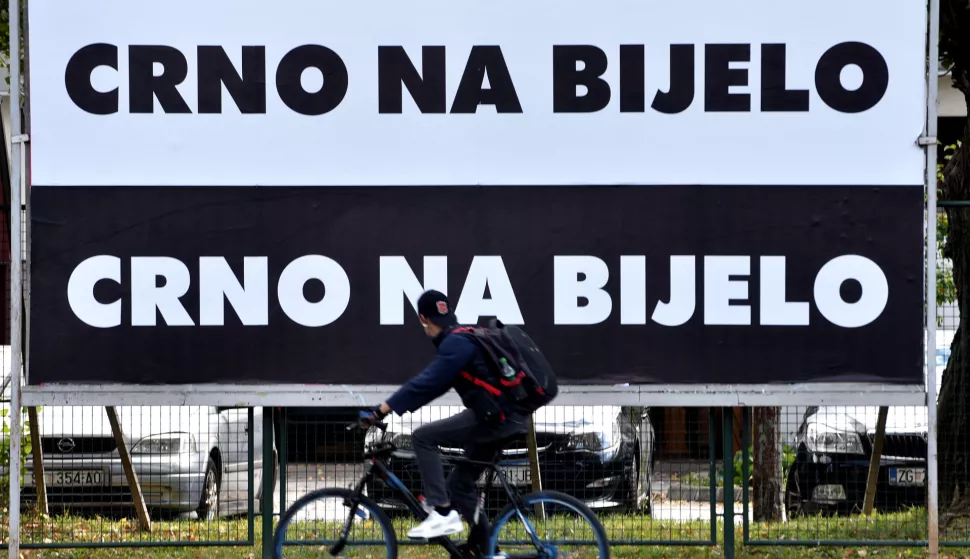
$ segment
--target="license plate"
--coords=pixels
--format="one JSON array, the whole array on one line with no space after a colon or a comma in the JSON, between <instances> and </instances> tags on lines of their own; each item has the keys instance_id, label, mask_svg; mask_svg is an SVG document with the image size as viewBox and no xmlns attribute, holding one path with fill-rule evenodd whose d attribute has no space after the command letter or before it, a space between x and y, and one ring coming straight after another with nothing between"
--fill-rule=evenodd
<instances>
[{"instance_id":1,"label":"license plate","mask_svg":"<svg viewBox=\"0 0 970 559\"><path fill-rule=\"evenodd\" d=\"M898 468L894 467L889 469L889 483L893 486L924 486L925 482L925 468Z\"/></svg>"},{"instance_id":2,"label":"license plate","mask_svg":"<svg viewBox=\"0 0 970 559\"><path fill-rule=\"evenodd\" d=\"M511 485L518 486L527 486L531 485L531 470L529 465L519 466L502 467L507 480ZM478 479L478 485L482 487L485 483L490 472L486 472ZM494 480L492 486L497 486L501 482Z\"/></svg>"},{"instance_id":3,"label":"license plate","mask_svg":"<svg viewBox=\"0 0 970 559\"><path fill-rule=\"evenodd\" d=\"M44 473L45 481L45 485L55 487L100 487L106 485L106 476L104 471L100 470L65 470L63 471L48 471ZM33 485L36 486L36 477L32 476Z\"/></svg>"}]
</instances>

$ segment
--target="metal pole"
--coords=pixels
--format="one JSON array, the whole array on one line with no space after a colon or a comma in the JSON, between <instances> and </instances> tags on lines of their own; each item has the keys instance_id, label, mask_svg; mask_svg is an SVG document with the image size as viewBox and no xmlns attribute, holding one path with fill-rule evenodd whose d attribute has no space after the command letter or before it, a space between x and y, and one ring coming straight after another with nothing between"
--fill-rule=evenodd
<instances>
[{"instance_id":1,"label":"metal pole","mask_svg":"<svg viewBox=\"0 0 970 559\"><path fill-rule=\"evenodd\" d=\"M10 378L12 379L10 447L8 558L18 559L20 552L20 504L22 416L21 403L21 341L23 288L22 284L21 227L21 152L25 138L21 131L20 92L20 0L10 0L8 9L10 50L9 56L10 72L11 169L10 184L11 272L10 344L12 352Z\"/></svg>"},{"instance_id":2,"label":"metal pole","mask_svg":"<svg viewBox=\"0 0 970 559\"><path fill-rule=\"evenodd\" d=\"M734 409L726 406L723 410L722 422L723 430L723 455L722 460L723 480L723 533L724 555L725 559L731 559L735 558L734 523L734 497L733 460L734 452L733 448L734 438Z\"/></svg>"},{"instance_id":3,"label":"metal pole","mask_svg":"<svg viewBox=\"0 0 970 559\"><path fill-rule=\"evenodd\" d=\"M928 475L928 542L929 558L936 559L939 555L939 513L937 435L937 397L935 352L937 309L936 299L937 265L937 174L936 170L937 152L936 142L937 128L938 68L939 52L939 0L930 0L929 6L927 82L926 119L925 139L922 143L926 151L927 225L926 304L926 342L928 437L927 459Z\"/></svg>"},{"instance_id":4,"label":"metal pole","mask_svg":"<svg viewBox=\"0 0 970 559\"><path fill-rule=\"evenodd\" d=\"M254 418L254 408L249 407L247 411L247 442L248 472L247 481L248 485L247 514L247 526L248 542L251 546L255 544L255 510L254 506L255 492L255 477L254 472L255 450L255 444L254 433L255 429Z\"/></svg>"},{"instance_id":5,"label":"metal pole","mask_svg":"<svg viewBox=\"0 0 970 559\"><path fill-rule=\"evenodd\" d=\"M747 544L750 540L749 533L749 519L750 509L749 502L750 498L749 491L749 485L746 481L751 478L750 467L750 457L748 450L752 443L751 442L752 435L751 430L751 416L752 408L744 408L742 416L742 509L742 540L743 544Z\"/></svg>"},{"instance_id":6,"label":"metal pole","mask_svg":"<svg viewBox=\"0 0 970 559\"><path fill-rule=\"evenodd\" d=\"M710 536L712 545L717 545L717 502L716 495L717 491L716 482L717 478L716 459L716 408L708 408L709 426L709 451L710 461L709 466L710 512L711 532Z\"/></svg>"},{"instance_id":7,"label":"metal pole","mask_svg":"<svg viewBox=\"0 0 970 559\"><path fill-rule=\"evenodd\" d=\"M261 505L262 525L262 559L273 559L273 530L274 500L273 496L275 476L273 470L275 465L273 460L274 426L273 407L264 407L262 413L263 428L262 473L263 480Z\"/></svg>"},{"instance_id":8,"label":"metal pole","mask_svg":"<svg viewBox=\"0 0 970 559\"><path fill-rule=\"evenodd\" d=\"M277 444L279 468L279 483L280 491L279 500L281 513L286 510L287 506L286 499L286 489L287 485L286 472L287 441L288 419L286 415L286 408L280 406L278 415L274 424L274 435L278 429L279 435L279 440ZM278 421L279 427L275 426Z\"/></svg>"}]
</instances>

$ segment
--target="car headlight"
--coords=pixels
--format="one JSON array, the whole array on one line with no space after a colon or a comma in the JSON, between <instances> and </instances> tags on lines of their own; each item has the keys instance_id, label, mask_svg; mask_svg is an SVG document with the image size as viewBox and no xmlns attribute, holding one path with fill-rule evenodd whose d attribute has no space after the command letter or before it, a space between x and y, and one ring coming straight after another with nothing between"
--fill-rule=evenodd
<instances>
[{"instance_id":1,"label":"car headlight","mask_svg":"<svg viewBox=\"0 0 970 559\"><path fill-rule=\"evenodd\" d=\"M605 437L600 433L595 433L591 432L587 433L573 434L568 436L565 447L569 450L581 450L600 451L609 447Z\"/></svg>"},{"instance_id":2,"label":"car headlight","mask_svg":"<svg viewBox=\"0 0 970 559\"><path fill-rule=\"evenodd\" d=\"M578 433L569 435L566 441L566 450L585 450L597 452L603 451L608 449L615 445L618 440L615 433L603 432L594 432Z\"/></svg>"},{"instance_id":3,"label":"car headlight","mask_svg":"<svg viewBox=\"0 0 970 559\"><path fill-rule=\"evenodd\" d=\"M153 435L142 439L135 444L131 450L131 454L175 454L189 452L197 452L197 447L195 439L191 434L185 433L168 433L170 434Z\"/></svg>"},{"instance_id":4,"label":"car headlight","mask_svg":"<svg viewBox=\"0 0 970 559\"><path fill-rule=\"evenodd\" d=\"M861 440L857 433L836 430L823 425L813 424L808 425L806 442L809 450L817 453L864 454Z\"/></svg>"}]
</instances>

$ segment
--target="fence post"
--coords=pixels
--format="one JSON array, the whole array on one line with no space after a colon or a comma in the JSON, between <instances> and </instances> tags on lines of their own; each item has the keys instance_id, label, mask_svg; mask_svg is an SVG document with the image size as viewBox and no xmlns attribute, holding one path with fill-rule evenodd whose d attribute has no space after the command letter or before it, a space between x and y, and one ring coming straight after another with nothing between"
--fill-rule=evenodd
<instances>
[{"instance_id":1,"label":"fence post","mask_svg":"<svg viewBox=\"0 0 970 559\"><path fill-rule=\"evenodd\" d=\"M264 406L262 420L263 424L262 431L263 438L262 475L263 485L261 499L262 533L262 559L273 559L273 528L274 498L273 451L274 433L273 408Z\"/></svg>"},{"instance_id":2,"label":"fence post","mask_svg":"<svg viewBox=\"0 0 970 559\"><path fill-rule=\"evenodd\" d=\"M250 546L255 546L255 477L254 473L255 451L255 437L254 408L250 406L247 410L247 441L248 471L247 482L248 486L247 511L247 526L248 542Z\"/></svg>"},{"instance_id":3,"label":"fence post","mask_svg":"<svg viewBox=\"0 0 970 559\"><path fill-rule=\"evenodd\" d=\"M748 450L751 445L751 424L752 420L751 413L752 409L744 407L742 415L742 477L741 481L742 485L742 543L747 544L749 540L749 532L750 498L748 481L750 478L751 457Z\"/></svg>"},{"instance_id":4,"label":"fence post","mask_svg":"<svg viewBox=\"0 0 970 559\"><path fill-rule=\"evenodd\" d=\"M716 495L717 491L716 480L717 471L716 464L716 419L715 421L716 408L708 408L709 426L709 449L710 463L709 467L710 503L711 544L717 546L717 504Z\"/></svg>"},{"instance_id":5,"label":"fence post","mask_svg":"<svg viewBox=\"0 0 970 559\"><path fill-rule=\"evenodd\" d=\"M724 407L722 413L723 435L723 452L722 467L724 480L723 485L723 535L724 555L725 559L733 559L735 555L734 544L734 510L733 449L734 435L733 416L733 407Z\"/></svg>"},{"instance_id":6,"label":"fence post","mask_svg":"<svg viewBox=\"0 0 970 559\"><path fill-rule=\"evenodd\" d=\"M287 454L287 435L288 425L287 408L281 407L278 415L276 419L279 424L279 444L277 445L279 468L279 481L280 493L279 500L281 514L286 508L286 494L287 480L286 476ZM274 430L276 426L274 422Z\"/></svg>"}]
</instances>

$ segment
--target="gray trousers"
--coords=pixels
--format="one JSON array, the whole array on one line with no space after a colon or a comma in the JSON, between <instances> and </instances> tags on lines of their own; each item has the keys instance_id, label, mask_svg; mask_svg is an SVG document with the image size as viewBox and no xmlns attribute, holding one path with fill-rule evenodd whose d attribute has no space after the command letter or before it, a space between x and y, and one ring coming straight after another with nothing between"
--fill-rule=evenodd
<instances>
[{"instance_id":1,"label":"gray trousers","mask_svg":"<svg viewBox=\"0 0 970 559\"><path fill-rule=\"evenodd\" d=\"M412 433L412 440L426 501L431 506L441 506L450 502L471 525L478 500L476 482L484 470L484 466L461 463L456 463L446 483L438 447L464 449L466 459L487 462L493 461L501 450L496 443L513 435L527 433L527 419L517 415L509 415L504 422L496 425L480 425L473 411L466 409L457 415L421 426Z\"/></svg>"}]
</instances>

